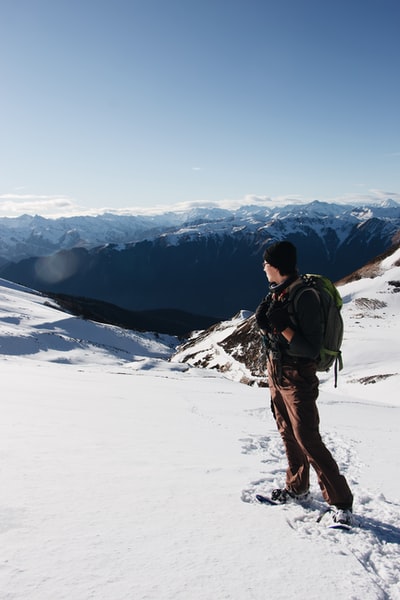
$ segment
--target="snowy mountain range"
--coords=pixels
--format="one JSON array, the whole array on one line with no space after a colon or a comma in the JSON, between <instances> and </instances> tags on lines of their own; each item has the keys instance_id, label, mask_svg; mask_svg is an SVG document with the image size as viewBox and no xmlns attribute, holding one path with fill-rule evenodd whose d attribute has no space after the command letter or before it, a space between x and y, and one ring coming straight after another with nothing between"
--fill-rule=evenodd
<instances>
[{"instance_id":1,"label":"snowy mountain range","mask_svg":"<svg viewBox=\"0 0 400 600\"><path fill-rule=\"evenodd\" d=\"M193 336L186 346L178 346L178 338L132 331L73 317L49 297L7 281L0 280L0 365L2 380L0 435L1 478L0 521L1 551L0 588L4 597L14 600L134 598L140 600L175 600L295 598L302 600L398 600L400 596L400 532L398 517L400 504L399 453L400 249L396 247L339 284L344 301L345 338L343 343L344 367L335 390L331 373L322 374L318 404L321 417L321 432L353 490L356 527L349 533L326 529L323 519L317 523L322 498L315 479L310 480L315 508L298 506L266 507L255 503L255 494L280 486L285 478L285 455L269 409L268 391L261 386L240 384L260 381L262 374L250 370L240 331L252 316L241 311L236 318Z\"/></svg>"},{"instance_id":2,"label":"snowy mountain range","mask_svg":"<svg viewBox=\"0 0 400 600\"><path fill-rule=\"evenodd\" d=\"M391 199L379 204L360 205L332 204L319 202L273 207L263 204L248 205L235 209L222 208L217 205L200 206L184 211L146 216L124 216L107 214L94 217L77 217L51 220L38 217L24 217L0 220L0 276L42 291L83 297L113 304L130 311L142 311L171 309L208 317L214 322L231 317L241 309L253 310L265 293L265 278L260 265L264 246L272 240L287 238L294 242L299 249L299 267L301 271L324 273L332 279L337 280L358 268L393 244L400 231L400 205Z\"/></svg>"},{"instance_id":3,"label":"snowy mountain range","mask_svg":"<svg viewBox=\"0 0 400 600\"><path fill-rule=\"evenodd\" d=\"M316 201L306 204L290 204L283 206L272 206L267 203L249 204L236 208L223 208L216 203L209 203L174 211L138 215L105 213L95 216L81 216L53 218L25 215L14 218L0 217L0 261L11 261L16 262L25 258L45 256L61 250L69 250L76 247L93 248L109 244L122 245L145 241L153 241L160 236L167 239L169 243L178 243L179 239L217 234L222 235L230 234L243 229L254 232L270 227L273 221L281 221L281 234L289 235L294 221L314 224L317 234L324 236L324 232L330 229L335 230L339 244L347 239L350 231L355 226L361 226L372 219L383 220L387 222L398 222L400 204L393 200L389 199L380 202L362 204L339 204Z\"/></svg>"}]
</instances>

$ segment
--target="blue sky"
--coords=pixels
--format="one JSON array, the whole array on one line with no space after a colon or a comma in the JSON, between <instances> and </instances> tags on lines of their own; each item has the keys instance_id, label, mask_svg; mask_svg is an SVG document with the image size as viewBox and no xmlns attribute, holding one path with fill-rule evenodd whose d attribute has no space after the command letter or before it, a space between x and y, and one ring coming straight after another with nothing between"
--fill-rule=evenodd
<instances>
[{"instance_id":1,"label":"blue sky","mask_svg":"<svg viewBox=\"0 0 400 600\"><path fill-rule=\"evenodd\" d=\"M15 215L25 211L44 214L112 208L163 206L200 201L240 200L254 196L275 200L288 198L331 200L359 197L400 197L400 35L400 0L1 0L0 5L0 215Z\"/></svg>"}]
</instances>

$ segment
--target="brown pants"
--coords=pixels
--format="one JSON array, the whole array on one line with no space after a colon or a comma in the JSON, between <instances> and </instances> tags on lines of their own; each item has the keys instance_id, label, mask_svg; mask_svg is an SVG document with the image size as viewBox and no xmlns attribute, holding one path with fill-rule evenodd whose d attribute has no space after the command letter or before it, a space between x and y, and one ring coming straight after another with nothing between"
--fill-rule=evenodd
<instances>
[{"instance_id":1,"label":"brown pants","mask_svg":"<svg viewBox=\"0 0 400 600\"><path fill-rule=\"evenodd\" d=\"M288 464L286 476L286 487L295 493L300 494L309 490L309 464L315 469L323 497L327 503L344 509L352 507L353 496L345 478L340 473L336 462L322 440L319 431L319 415L316 403L318 392L319 379L316 375L315 363L311 361L300 363L295 366L282 366L278 375L273 363L269 361L268 368L268 375L271 397L271 404L279 431L285 447Z\"/></svg>"}]
</instances>

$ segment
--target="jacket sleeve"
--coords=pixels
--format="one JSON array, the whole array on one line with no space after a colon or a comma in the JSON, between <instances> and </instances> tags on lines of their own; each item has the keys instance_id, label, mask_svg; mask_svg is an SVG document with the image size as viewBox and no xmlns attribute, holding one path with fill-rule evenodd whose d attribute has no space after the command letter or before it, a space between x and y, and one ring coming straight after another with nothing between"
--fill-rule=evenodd
<instances>
[{"instance_id":1,"label":"jacket sleeve","mask_svg":"<svg viewBox=\"0 0 400 600\"><path fill-rule=\"evenodd\" d=\"M306 358L317 359L322 345L323 337L323 324L321 303L317 292L312 288L308 288L301 293L296 300L295 315L296 326L295 327L295 333L289 345L287 351L289 355Z\"/></svg>"}]
</instances>

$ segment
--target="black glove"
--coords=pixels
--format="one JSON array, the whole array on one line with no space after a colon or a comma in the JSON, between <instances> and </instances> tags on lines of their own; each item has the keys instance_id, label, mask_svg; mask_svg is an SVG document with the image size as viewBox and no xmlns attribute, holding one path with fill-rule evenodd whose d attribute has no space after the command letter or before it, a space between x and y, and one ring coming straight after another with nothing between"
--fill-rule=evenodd
<instances>
[{"instance_id":1,"label":"black glove","mask_svg":"<svg viewBox=\"0 0 400 600\"><path fill-rule=\"evenodd\" d=\"M272 333L271 325L267 317L266 313L269 308L270 304L270 300L263 300L257 308L255 313L255 317L258 327L265 333Z\"/></svg>"},{"instance_id":2,"label":"black glove","mask_svg":"<svg viewBox=\"0 0 400 600\"><path fill-rule=\"evenodd\" d=\"M288 311L286 307L276 308L271 311L268 316L269 322L271 327L277 332L281 332L291 325L290 317Z\"/></svg>"}]
</instances>

